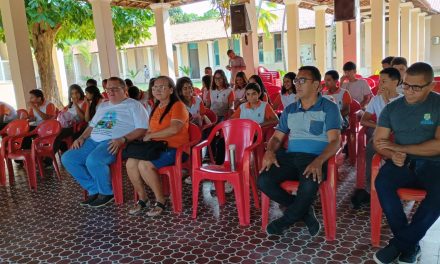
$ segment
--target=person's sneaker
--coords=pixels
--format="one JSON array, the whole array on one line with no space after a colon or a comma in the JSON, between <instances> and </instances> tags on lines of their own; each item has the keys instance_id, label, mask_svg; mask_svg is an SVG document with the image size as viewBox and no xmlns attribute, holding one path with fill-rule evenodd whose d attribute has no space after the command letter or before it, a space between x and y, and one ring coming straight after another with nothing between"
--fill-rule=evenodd
<instances>
[{"instance_id":1,"label":"person's sneaker","mask_svg":"<svg viewBox=\"0 0 440 264\"><path fill-rule=\"evenodd\" d=\"M270 235L282 235L286 229L287 230L290 227L292 223L288 222L284 217L282 217L273 221L267 225L266 230L267 234Z\"/></svg>"},{"instance_id":2,"label":"person's sneaker","mask_svg":"<svg viewBox=\"0 0 440 264\"><path fill-rule=\"evenodd\" d=\"M192 183L192 179L191 176L189 176L185 178L184 182L189 185L193 184Z\"/></svg>"},{"instance_id":3,"label":"person's sneaker","mask_svg":"<svg viewBox=\"0 0 440 264\"><path fill-rule=\"evenodd\" d=\"M399 258L398 263L401 264L413 264L417 263L418 259L421 255L421 250L419 245L418 245L411 250L402 252L402 253Z\"/></svg>"},{"instance_id":4,"label":"person's sneaker","mask_svg":"<svg viewBox=\"0 0 440 264\"><path fill-rule=\"evenodd\" d=\"M92 202L88 206L96 208L104 206L113 201L114 201L114 195L103 195L99 194L97 198Z\"/></svg>"},{"instance_id":5,"label":"person's sneaker","mask_svg":"<svg viewBox=\"0 0 440 264\"><path fill-rule=\"evenodd\" d=\"M146 201L148 202L144 202L143 200L138 200L135 206L131 209L130 209L128 213L131 215L137 215L139 214L147 208L149 207L149 200Z\"/></svg>"},{"instance_id":6,"label":"person's sneaker","mask_svg":"<svg viewBox=\"0 0 440 264\"><path fill-rule=\"evenodd\" d=\"M352 197L351 198L351 202L354 210L355 209L359 209L363 204L367 204L370 203L370 195L366 190L362 189L356 189Z\"/></svg>"},{"instance_id":7,"label":"person's sneaker","mask_svg":"<svg viewBox=\"0 0 440 264\"><path fill-rule=\"evenodd\" d=\"M319 234L319 233L321 229L321 225L317 218L316 217L315 213L314 208L313 206L310 206L309 210L303 219L307 227L311 237L314 237Z\"/></svg>"},{"instance_id":8,"label":"person's sneaker","mask_svg":"<svg viewBox=\"0 0 440 264\"><path fill-rule=\"evenodd\" d=\"M379 250L374 254L373 258L376 263L380 264L384 264L393 263L399 256L401 252L400 251L398 248L391 244L388 244L387 246Z\"/></svg>"},{"instance_id":9,"label":"person's sneaker","mask_svg":"<svg viewBox=\"0 0 440 264\"><path fill-rule=\"evenodd\" d=\"M93 195L89 195L87 199L83 201L80 202L80 205L83 206L89 206L90 203L97 199L98 195L99 194L95 194Z\"/></svg>"},{"instance_id":10,"label":"person's sneaker","mask_svg":"<svg viewBox=\"0 0 440 264\"><path fill-rule=\"evenodd\" d=\"M226 182L225 185L225 193L228 194L233 192L233 186L228 182Z\"/></svg>"}]
</instances>

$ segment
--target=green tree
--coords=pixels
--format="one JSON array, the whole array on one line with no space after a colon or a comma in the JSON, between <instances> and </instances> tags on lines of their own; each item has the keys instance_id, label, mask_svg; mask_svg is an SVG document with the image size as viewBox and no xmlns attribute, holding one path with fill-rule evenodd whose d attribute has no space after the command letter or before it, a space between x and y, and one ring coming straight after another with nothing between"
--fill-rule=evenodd
<instances>
[{"instance_id":1,"label":"green tree","mask_svg":"<svg viewBox=\"0 0 440 264\"><path fill-rule=\"evenodd\" d=\"M55 44L60 48L65 48L68 43L77 40L92 40L96 37L93 23L91 6L88 2L75 0L25 0L27 20L30 36L31 45L38 67L42 88L46 95L56 103L61 105L61 100L55 78L55 74L52 55L52 50ZM148 30L154 23L154 18L151 10L112 7L113 15L113 23L115 34L116 45L119 47L127 43L139 43L142 39L150 37ZM0 32L0 37L5 38L2 26Z\"/></svg>"}]
</instances>

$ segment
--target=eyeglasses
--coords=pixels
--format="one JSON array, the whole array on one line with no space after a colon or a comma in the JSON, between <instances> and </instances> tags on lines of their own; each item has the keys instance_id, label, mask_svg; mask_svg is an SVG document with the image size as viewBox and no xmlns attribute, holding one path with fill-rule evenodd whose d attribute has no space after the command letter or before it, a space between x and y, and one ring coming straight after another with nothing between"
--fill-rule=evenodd
<instances>
[{"instance_id":1,"label":"eyeglasses","mask_svg":"<svg viewBox=\"0 0 440 264\"><path fill-rule=\"evenodd\" d=\"M425 87L430 85L432 83L430 82L426 83L426 84L421 86L417 85L411 85L407 83L404 82L403 85L403 89L406 90L410 89L415 92L419 92Z\"/></svg>"},{"instance_id":2,"label":"eyeglasses","mask_svg":"<svg viewBox=\"0 0 440 264\"><path fill-rule=\"evenodd\" d=\"M109 87L105 88L105 90L107 93L110 92L117 92L123 89L125 87Z\"/></svg>"},{"instance_id":3,"label":"eyeglasses","mask_svg":"<svg viewBox=\"0 0 440 264\"><path fill-rule=\"evenodd\" d=\"M218 81L219 80L223 80L223 78L221 77L215 77L214 80Z\"/></svg>"},{"instance_id":4,"label":"eyeglasses","mask_svg":"<svg viewBox=\"0 0 440 264\"><path fill-rule=\"evenodd\" d=\"M313 79L305 78L297 78L293 80L293 83L296 85L300 85L305 84L307 80L315 81Z\"/></svg>"},{"instance_id":5,"label":"eyeglasses","mask_svg":"<svg viewBox=\"0 0 440 264\"><path fill-rule=\"evenodd\" d=\"M154 85L153 87L152 85L152 90L155 91L162 91L169 86L165 85Z\"/></svg>"}]
</instances>

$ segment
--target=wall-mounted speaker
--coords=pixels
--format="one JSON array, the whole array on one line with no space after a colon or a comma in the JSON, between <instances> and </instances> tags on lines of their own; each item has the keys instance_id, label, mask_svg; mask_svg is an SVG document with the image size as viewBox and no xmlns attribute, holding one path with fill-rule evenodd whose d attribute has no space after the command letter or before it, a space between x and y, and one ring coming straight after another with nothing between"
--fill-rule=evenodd
<instances>
[{"instance_id":1,"label":"wall-mounted speaker","mask_svg":"<svg viewBox=\"0 0 440 264\"><path fill-rule=\"evenodd\" d=\"M352 20L356 18L356 9L355 0L334 0L334 20L337 21L341 21Z\"/></svg>"},{"instance_id":2,"label":"wall-mounted speaker","mask_svg":"<svg viewBox=\"0 0 440 264\"><path fill-rule=\"evenodd\" d=\"M231 34L237 34L246 33L250 31L250 24L246 9L245 4L235 4L237 5L232 5L230 6L231 26Z\"/></svg>"}]
</instances>

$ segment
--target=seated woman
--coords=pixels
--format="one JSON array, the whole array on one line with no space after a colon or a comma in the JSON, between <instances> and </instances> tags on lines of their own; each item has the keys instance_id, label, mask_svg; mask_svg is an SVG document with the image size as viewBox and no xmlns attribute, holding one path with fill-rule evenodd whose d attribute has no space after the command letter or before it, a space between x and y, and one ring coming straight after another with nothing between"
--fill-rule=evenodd
<instances>
[{"instance_id":1,"label":"seated woman","mask_svg":"<svg viewBox=\"0 0 440 264\"><path fill-rule=\"evenodd\" d=\"M235 83L233 89L234 94L235 98L234 103L234 109L237 109L240 105L246 101L245 94L245 88L248 83L248 81L244 72L238 72L236 75L235 79Z\"/></svg>"},{"instance_id":2,"label":"seated woman","mask_svg":"<svg viewBox=\"0 0 440 264\"><path fill-rule=\"evenodd\" d=\"M54 104L46 100L44 95L42 91L38 89L34 89L29 92L30 96L29 107L30 105L29 114L29 121L33 122L37 125L41 123L42 121L56 118L56 112L57 110Z\"/></svg>"},{"instance_id":3,"label":"seated woman","mask_svg":"<svg viewBox=\"0 0 440 264\"><path fill-rule=\"evenodd\" d=\"M4 126L11 121L17 118L17 113L15 109L13 107L6 103L0 101L0 130L3 129Z\"/></svg>"},{"instance_id":4,"label":"seated woman","mask_svg":"<svg viewBox=\"0 0 440 264\"><path fill-rule=\"evenodd\" d=\"M153 95L156 100L151 115L149 123L149 128L143 139L144 141L155 140L163 140L168 143L168 147L167 151L161 153L158 159L149 161L130 158L126 162L127 173L130 180L134 187L135 191L139 195L139 199L136 205L133 209L129 210L129 214L138 214L149 208L147 215L152 216L160 215L165 209L165 199L162 189L160 176L156 171L163 167L175 164L176 149L182 145L189 142L189 135L188 131L189 125L189 114L184 104L178 99L175 87L174 82L171 78L164 76L157 77L152 88ZM148 185L154 193L156 201L154 205L150 208L148 199L144 188L144 184Z\"/></svg>"},{"instance_id":5,"label":"seated woman","mask_svg":"<svg viewBox=\"0 0 440 264\"><path fill-rule=\"evenodd\" d=\"M296 100L296 88L294 84L294 81L296 77L296 74L292 72L289 72L284 75L283 81L283 85L281 89L281 94L279 94L276 98L273 103L273 108L274 110L278 110L281 106L282 104L283 108L285 108Z\"/></svg>"},{"instance_id":6,"label":"seated woman","mask_svg":"<svg viewBox=\"0 0 440 264\"><path fill-rule=\"evenodd\" d=\"M258 84L254 83L249 83L245 89L246 93L245 94L247 102L241 105L234 113L231 117L232 120L237 118L244 119L250 119L260 124L261 127L265 126L276 125L278 122L278 118L274 111L268 103L260 100L259 98L261 94L261 89Z\"/></svg>"},{"instance_id":7,"label":"seated woman","mask_svg":"<svg viewBox=\"0 0 440 264\"><path fill-rule=\"evenodd\" d=\"M233 106L235 98L233 91L230 87L229 83L223 70L216 70L214 74L214 80L211 86L209 99L207 103L207 107L211 109L217 116L219 122L224 120L226 116L230 116L233 112Z\"/></svg>"},{"instance_id":8,"label":"seated woman","mask_svg":"<svg viewBox=\"0 0 440 264\"><path fill-rule=\"evenodd\" d=\"M85 89L85 95L87 106L84 118L86 122L88 122L92 120L96 112L97 108L104 99L101 93L97 87L95 86L90 86Z\"/></svg>"},{"instance_id":9,"label":"seated woman","mask_svg":"<svg viewBox=\"0 0 440 264\"><path fill-rule=\"evenodd\" d=\"M261 94L259 99L262 101L267 102L270 104L272 104L272 103L268 95L267 89L266 88L260 76L256 75L252 75L249 79L249 83L256 83L260 86L261 90Z\"/></svg>"},{"instance_id":10,"label":"seated woman","mask_svg":"<svg viewBox=\"0 0 440 264\"><path fill-rule=\"evenodd\" d=\"M203 121L210 122L208 118L205 115L206 109L203 103L201 98L193 95L193 85L191 79L187 77L182 77L177 80L176 87L177 94L180 100L185 104L187 109L191 116L190 121L198 126L202 126Z\"/></svg>"},{"instance_id":11,"label":"seated woman","mask_svg":"<svg viewBox=\"0 0 440 264\"><path fill-rule=\"evenodd\" d=\"M212 81L212 75L206 75L202 77L202 99L205 105L208 100L210 92L210 89Z\"/></svg>"}]
</instances>

